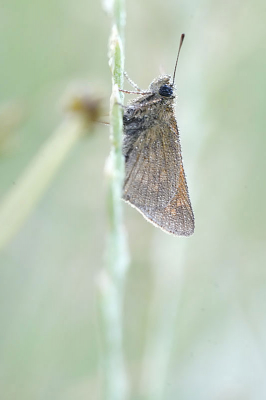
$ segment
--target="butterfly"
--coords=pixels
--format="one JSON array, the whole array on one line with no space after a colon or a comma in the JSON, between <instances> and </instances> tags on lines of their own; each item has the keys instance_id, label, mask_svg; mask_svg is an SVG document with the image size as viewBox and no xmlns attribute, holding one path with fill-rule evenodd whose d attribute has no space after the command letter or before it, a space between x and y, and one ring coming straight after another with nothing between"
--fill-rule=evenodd
<instances>
[{"instance_id":1,"label":"butterfly","mask_svg":"<svg viewBox=\"0 0 266 400\"><path fill-rule=\"evenodd\" d=\"M176 68L180 50L184 39L182 34L173 77L166 75L160 76L152 81L148 90L142 90L126 75L129 82L138 90L133 92L122 90L122 92L140 94L137 98L124 107L123 124L124 129L123 144L123 153L125 160L125 178L123 192L123 199L141 213L147 220L168 233L179 236L190 236L194 231L194 216L189 196L183 165L178 127L175 116L175 90L174 83Z\"/></svg>"}]
</instances>

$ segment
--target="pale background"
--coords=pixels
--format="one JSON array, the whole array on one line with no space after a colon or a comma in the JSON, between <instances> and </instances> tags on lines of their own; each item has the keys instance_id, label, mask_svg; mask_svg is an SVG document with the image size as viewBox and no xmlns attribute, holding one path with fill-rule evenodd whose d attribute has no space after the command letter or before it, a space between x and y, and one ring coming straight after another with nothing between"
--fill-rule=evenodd
<instances>
[{"instance_id":1,"label":"pale background","mask_svg":"<svg viewBox=\"0 0 266 400\"><path fill-rule=\"evenodd\" d=\"M181 32L186 34L176 77L178 92L177 118L180 129L185 169L196 220L195 234L190 238L176 238L166 235L145 221L141 215L128 206L124 207L132 265L127 278L125 306L125 354L131 389L131 400L157 399L208 400L266 400L266 243L265 132L266 82L265 78L266 46L266 4L264 0L246 1L138 0L127 3L126 52L126 71L144 89L164 69L166 73L172 74ZM108 128L99 124L92 136L83 140L75 147L38 205L19 233L0 255L0 398L4 400L102 400L102 376L99 363L100 347L97 307L96 282L102 265L106 231L104 164L109 151ZM89 0L57 0L41 1L2 0L0 6L0 89L0 107L14 105L22 116L16 128L1 145L0 168L0 196L13 186L26 166L60 123L62 117L58 102L69 83L79 80L87 81L108 98L112 85L106 54L111 22L102 10L100 2ZM163 388L159 386L162 375L166 373Z\"/></svg>"}]
</instances>

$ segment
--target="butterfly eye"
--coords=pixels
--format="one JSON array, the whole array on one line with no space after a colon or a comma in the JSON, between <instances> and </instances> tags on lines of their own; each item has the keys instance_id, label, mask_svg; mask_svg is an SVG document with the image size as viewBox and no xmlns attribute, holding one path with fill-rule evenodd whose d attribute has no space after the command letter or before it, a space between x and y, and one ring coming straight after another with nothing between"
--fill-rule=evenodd
<instances>
[{"instance_id":1,"label":"butterfly eye","mask_svg":"<svg viewBox=\"0 0 266 400\"><path fill-rule=\"evenodd\" d=\"M159 93L161 96L168 97L172 96L173 92L173 90L171 86L166 85L162 85L159 90Z\"/></svg>"}]
</instances>

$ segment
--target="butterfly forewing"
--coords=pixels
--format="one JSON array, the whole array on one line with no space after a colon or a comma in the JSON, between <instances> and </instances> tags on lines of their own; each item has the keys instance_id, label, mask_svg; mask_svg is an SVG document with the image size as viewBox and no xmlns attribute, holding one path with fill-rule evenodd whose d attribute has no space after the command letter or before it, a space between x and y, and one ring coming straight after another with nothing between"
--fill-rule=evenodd
<instances>
[{"instance_id":1,"label":"butterfly forewing","mask_svg":"<svg viewBox=\"0 0 266 400\"><path fill-rule=\"evenodd\" d=\"M142 132L130 146L131 151L126 154L126 174L124 188L124 199L132 203L135 207L149 210L166 207L175 195L179 177L180 153L178 136L173 134L167 125L163 127L155 125L152 127ZM169 171L169 165L174 165L176 169Z\"/></svg>"}]
</instances>

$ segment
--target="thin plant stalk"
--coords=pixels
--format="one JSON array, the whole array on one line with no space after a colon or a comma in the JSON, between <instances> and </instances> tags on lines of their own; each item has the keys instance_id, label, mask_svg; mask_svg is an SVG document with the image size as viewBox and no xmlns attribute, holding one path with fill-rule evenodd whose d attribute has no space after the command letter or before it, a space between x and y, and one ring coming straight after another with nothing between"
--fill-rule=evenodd
<instances>
[{"instance_id":1,"label":"thin plant stalk","mask_svg":"<svg viewBox=\"0 0 266 400\"><path fill-rule=\"evenodd\" d=\"M41 148L39 152L34 157L30 164L18 179L2 201L0 205L0 251L5 247L19 230L28 217L34 209L37 203L44 193L53 178L74 145L82 136L85 130L84 119L72 116L66 119Z\"/></svg>"},{"instance_id":2,"label":"thin plant stalk","mask_svg":"<svg viewBox=\"0 0 266 400\"><path fill-rule=\"evenodd\" d=\"M124 56L123 51L123 34L125 19L125 5L123 0L114 0L111 4L111 12L113 20L112 31L110 41L109 62L112 73L112 92L110 102L110 133L111 149L106 168L107 182L107 209L108 231L105 266L100 278L100 303L103 333L103 347L102 368L104 375L104 400L126 400L128 393L128 387L123 348L123 309L125 278L128 267L128 255L123 220L122 199L122 190L124 178L124 161L122 153L122 138L123 134L122 107L123 97L119 90L123 85Z\"/></svg>"}]
</instances>

